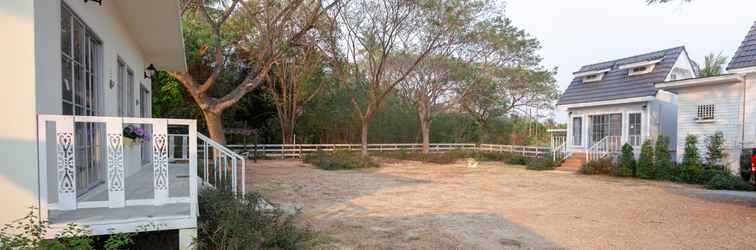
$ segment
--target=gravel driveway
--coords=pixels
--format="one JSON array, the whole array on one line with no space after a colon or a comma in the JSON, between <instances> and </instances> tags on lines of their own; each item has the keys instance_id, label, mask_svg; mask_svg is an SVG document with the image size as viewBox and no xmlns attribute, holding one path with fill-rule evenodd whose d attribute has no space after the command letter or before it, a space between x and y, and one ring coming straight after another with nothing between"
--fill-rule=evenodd
<instances>
[{"instance_id":1,"label":"gravel driveway","mask_svg":"<svg viewBox=\"0 0 756 250\"><path fill-rule=\"evenodd\" d=\"M324 171L310 167L298 161L261 161L250 165L248 184L254 190L262 193L271 202L289 210L301 209L303 223L320 232L320 248L327 249L655 249L756 249L756 196L749 194L707 191L696 187L669 183L596 176L584 176L558 171L537 172L498 163L481 163L480 168L467 168L462 164L439 165L414 162L384 162L382 168L357 171Z\"/></svg>"}]
</instances>

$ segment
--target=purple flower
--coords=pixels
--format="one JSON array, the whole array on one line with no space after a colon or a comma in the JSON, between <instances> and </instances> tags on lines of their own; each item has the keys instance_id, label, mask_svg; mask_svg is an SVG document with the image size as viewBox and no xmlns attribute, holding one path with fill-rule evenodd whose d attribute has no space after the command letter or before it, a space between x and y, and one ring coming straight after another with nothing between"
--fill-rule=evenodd
<instances>
[{"instance_id":1,"label":"purple flower","mask_svg":"<svg viewBox=\"0 0 756 250\"><path fill-rule=\"evenodd\" d=\"M136 136L140 138L144 138L145 134L145 132L143 128L141 127L137 127L139 128L136 128L134 132Z\"/></svg>"}]
</instances>

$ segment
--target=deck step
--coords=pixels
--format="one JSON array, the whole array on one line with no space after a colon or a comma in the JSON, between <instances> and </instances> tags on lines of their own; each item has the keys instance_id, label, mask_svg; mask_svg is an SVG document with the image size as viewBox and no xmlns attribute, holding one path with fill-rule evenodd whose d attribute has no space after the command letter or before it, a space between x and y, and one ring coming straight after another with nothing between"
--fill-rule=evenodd
<instances>
[{"instance_id":1,"label":"deck step","mask_svg":"<svg viewBox=\"0 0 756 250\"><path fill-rule=\"evenodd\" d=\"M574 153L567 159L558 167L554 170L567 171L576 172L581 168L582 164L586 162L586 154L584 153Z\"/></svg>"}]
</instances>

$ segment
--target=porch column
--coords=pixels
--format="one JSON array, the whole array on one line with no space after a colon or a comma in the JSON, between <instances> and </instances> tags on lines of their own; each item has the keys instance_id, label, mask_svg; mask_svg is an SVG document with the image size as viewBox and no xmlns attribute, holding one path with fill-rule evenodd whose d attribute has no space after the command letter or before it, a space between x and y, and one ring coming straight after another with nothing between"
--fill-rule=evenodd
<instances>
[{"instance_id":1,"label":"porch column","mask_svg":"<svg viewBox=\"0 0 756 250\"><path fill-rule=\"evenodd\" d=\"M153 149L153 159L154 197L155 205L161 205L166 203L169 197L169 186L168 163L168 147L167 124L167 120L163 119L157 119L152 123L153 129L152 141Z\"/></svg>"},{"instance_id":2,"label":"porch column","mask_svg":"<svg viewBox=\"0 0 756 250\"><path fill-rule=\"evenodd\" d=\"M75 141L74 116L65 116L56 121L56 146L57 160L56 164L57 168L57 182L58 208L61 210L73 210L77 209L76 188L75 147Z\"/></svg>"},{"instance_id":3,"label":"porch column","mask_svg":"<svg viewBox=\"0 0 756 250\"><path fill-rule=\"evenodd\" d=\"M106 118L107 150L107 176L108 198L108 206L111 208L125 207L125 190L124 167L123 135L123 125L122 118Z\"/></svg>"}]
</instances>

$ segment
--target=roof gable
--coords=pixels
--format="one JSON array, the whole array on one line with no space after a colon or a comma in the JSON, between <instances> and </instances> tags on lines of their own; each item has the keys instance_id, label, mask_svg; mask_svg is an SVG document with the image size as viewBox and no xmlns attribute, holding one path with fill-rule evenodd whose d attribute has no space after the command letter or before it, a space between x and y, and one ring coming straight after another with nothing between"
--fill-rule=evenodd
<instances>
[{"instance_id":1,"label":"roof gable","mask_svg":"<svg viewBox=\"0 0 756 250\"><path fill-rule=\"evenodd\" d=\"M654 83L665 81L676 62L685 50L683 46L657 51L620 59L594 64L588 65L581 67L579 71L575 72L578 75L585 72L610 69L601 80L588 83L584 83L582 77L575 77L560 98L557 105L561 105L604 101L649 96L654 96L657 91L654 86ZM631 68L621 67L620 66L651 61L655 61L659 60L652 72L640 75L629 75Z\"/></svg>"},{"instance_id":2,"label":"roof gable","mask_svg":"<svg viewBox=\"0 0 756 250\"><path fill-rule=\"evenodd\" d=\"M727 67L727 71L728 70L751 67L756 66L756 21L753 25L743 41L730 62Z\"/></svg>"}]
</instances>

